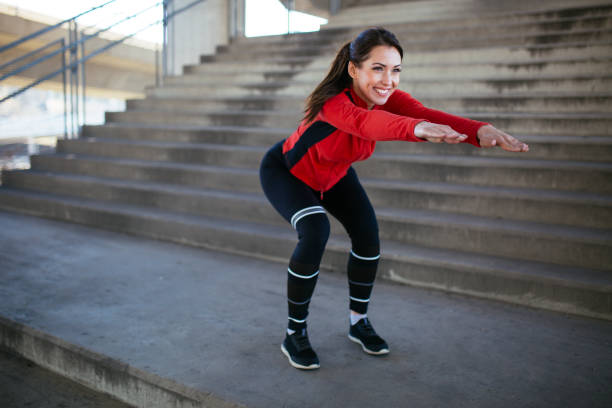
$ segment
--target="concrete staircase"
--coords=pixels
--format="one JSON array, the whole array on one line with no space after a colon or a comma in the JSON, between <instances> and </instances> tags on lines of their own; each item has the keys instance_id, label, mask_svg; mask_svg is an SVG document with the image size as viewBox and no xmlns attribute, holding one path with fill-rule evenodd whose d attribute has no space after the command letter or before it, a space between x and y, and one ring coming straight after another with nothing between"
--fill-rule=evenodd
<instances>
[{"instance_id":1,"label":"concrete staircase","mask_svg":"<svg viewBox=\"0 0 612 408\"><path fill-rule=\"evenodd\" d=\"M442 18L431 13L411 14L410 22L385 25L399 36L405 51L401 87L431 107L487 121L529 143L529 154L511 154L502 150L422 143L380 142L374 157L355 166L376 208L381 230L383 254L379 277L397 282L612 320L612 16L612 3L585 7L565 1L566 8L515 11L487 6L486 17L465 14L455 1ZM3 172L0 208L261 258L287 260L295 244L294 233L261 194L257 169L262 156L273 143L287 137L299 122L304 99L323 77L338 47L362 29L341 24L348 8L322 32L240 40L203 59L201 65L184 67L184 75L166 79L164 86L147 89L147 99L128 101L126 112L108 112L105 125L84 127L82 139L58 141L57 153L31 157L32 170ZM350 244L338 223L334 223L323 267L343 272ZM387 8L387 17L380 22L392 21L394 8Z\"/></svg>"}]
</instances>

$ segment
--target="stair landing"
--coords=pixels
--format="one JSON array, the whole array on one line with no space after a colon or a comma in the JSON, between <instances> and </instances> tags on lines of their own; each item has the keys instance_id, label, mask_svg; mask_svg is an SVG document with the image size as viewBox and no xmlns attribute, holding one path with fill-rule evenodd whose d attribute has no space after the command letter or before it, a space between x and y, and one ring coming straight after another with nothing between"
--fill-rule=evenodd
<instances>
[{"instance_id":1,"label":"stair landing","mask_svg":"<svg viewBox=\"0 0 612 408\"><path fill-rule=\"evenodd\" d=\"M321 360L321 370L305 373L290 367L280 350L286 323L286 265L216 252L65 223L0 211L0 316L50 334L72 344L121 362L118 366L125 374L137 369L228 402L209 406L288 407L322 406L449 407L610 407L612 402L612 322L562 314L503 303L378 282L374 290L370 312L375 328L390 342L391 354L383 358L370 357L347 339L348 307L346 276L322 270L313 300L309 320L310 339ZM39 358L47 358L46 350L40 350Z\"/></svg>"}]
</instances>

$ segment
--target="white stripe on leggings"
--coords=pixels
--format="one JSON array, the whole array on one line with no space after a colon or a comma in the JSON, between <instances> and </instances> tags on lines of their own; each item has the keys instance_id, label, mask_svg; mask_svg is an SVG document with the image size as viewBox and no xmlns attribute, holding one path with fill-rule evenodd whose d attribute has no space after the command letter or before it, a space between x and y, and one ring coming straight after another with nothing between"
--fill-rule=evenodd
<instances>
[{"instance_id":1,"label":"white stripe on leggings","mask_svg":"<svg viewBox=\"0 0 612 408\"><path fill-rule=\"evenodd\" d=\"M313 207L308 207L298 211L292 216L290 223L295 230L297 222L302 218L309 215L319 213L325 213L325 211L323 207L319 206L311 206Z\"/></svg>"},{"instance_id":2,"label":"white stripe on leggings","mask_svg":"<svg viewBox=\"0 0 612 408\"><path fill-rule=\"evenodd\" d=\"M307 275L300 275L294 272L289 268L288 267L288 272L292 275L299 278L304 279L309 279L314 277L320 272L318 271L317 270L314 274L306 276Z\"/></svg>"},{"instance_id":3,"label":"white stripe on leggings","mask_svg":"<svg viewBox=\"0 0 612 408\"><path fill-rule=\"evenodd\" d=\"M296 305L303 305L308 303L312 299L309 299L303 302L296 302L288 298L287 297L288 302L289 302Z\"/></svg>"},{"instance_id":4,"label":"white stripe on leggings","mask_svg":"<svg viewBox=\"0 0 612 408\"><path fill-rule=\"evenodd\" d=\"M355 257L362 260L376 260L380 258L380 254L376 256L372 257L363 257L356 254L351 250L351 252L350 253Z\"/></svg>"}]
</instances>

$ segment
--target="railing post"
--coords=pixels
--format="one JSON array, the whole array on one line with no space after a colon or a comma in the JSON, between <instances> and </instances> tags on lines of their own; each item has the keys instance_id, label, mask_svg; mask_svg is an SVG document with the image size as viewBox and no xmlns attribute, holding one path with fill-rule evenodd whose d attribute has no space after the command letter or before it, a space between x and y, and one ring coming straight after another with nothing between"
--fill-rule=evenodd
<instances>
[{"instance_id":1,"label":"railing post","mask_svg":"<svg viewBox=\"0 0 612 408\"><path fill-rule=\"evenodd\" d=\"M329 10L331 15L334 15L338 13L341 7L341 0L330 0L329 3Z\"/></svg>"},{"instance_id":2,"label":"railing post","mask_svg":"<svg viewBox=\"0 0 612 408\"><path fill-rule=\"evenodd\" d=\"M231 39L236 39L245 36L245 0L230 0L230 12L229 16L230 36Z\"/></svg>"},{"instance_id":3,"label":"railing post","mask_svg":"<svg viewBox=\"0 0 612 408\"><path fill-rule=\"evenodd\" d=\"M82 119L80 123L79 134L80 136L82 127L86 122L86 61L84 60L80 63L81 67L82 92ZM85 57L85 40L81 44L81 58ZM85 35L83 31L81 31L81 38Z\"/></svg>"},{"instance_id":4,"label":"railing post","mask_svg":"<svg viewBox=\"0 0 612 408\"><path fill-rule=\"evenodd\" d=\"M291 32L291 13L293 10L295 6L294 4L294 0L288 0L287 3L287 34L290 34Z\"/></svg>"},{"instance_id":5,"label":"railing post","mask_svg":"<svg viewBox=\"0 0 612 408\"><path fill-rule=\"evenodd\" d=\"M68 133L67 126L68 128L67 120L68 122L67 115L67 87L66 80L67 80L66 65L65 38L61 38L62 54L61 58L62 62L62 72L63 92L64 114L64 139L68 139Z\"/></svg>"},{"instance_id":6,"label":"railing post","mask_svg":"<svg viewBox=\"0 0 612 408\"><path fill-rule=\"evenodd\" d=\"M168 25L170 30L172 31L172 35L167 37L167 45L168 47L170 37L172 40L172 44L170 44L170 71L171 69L170 75L174 75L176 57L175 59L176 48L175 45L176 38L175 29L176 23L174 18L175 8L175 4L174 0L168 0L169 10L170 16L172 20L168 21L172 23ZM166 76L170 73L166 72Z\"/></svg>"},{"instance_id":7,"label":"railing post","mask_svg":"<svg viewBox=\"0 0 612 408\"><path fill-rule=\"evenodd\" d=\"M162 21L163 29L162 54L162 78L161 82L163 83L163 79L167 75L168 71L167 60L168 46L167 48L168 34L167 32L168 28L168 4L169 0L163 0L163 23Z\"/></svg>"},{"instance_id":8,"label":"railing post","mask_svg":"<svg viewBox=\"0 0 612 408\"><path fill-rule=\"evenodd\" d=\"M77 43L78 39L77 22L71 19L69 26L69 47L70 63L69 67L70 75L70 89L71 111L71 121L70 138L74 138L77 133L79 112L78 99L79 94L78 61L78 47Z\"/></svg>"},{"instance_id":9,"label":"railing post","mask_svg":"<svg viewBox=\"0 0 612 408\"><path fill-rule=\"evenodd\" d=\"M230 38L233 39L237 36L238 8L237 4L237 0L229 0L229 26Z\"/></svg>"},{"instance_id":10,"label":"railing post","mask_svg":"<svg viewBox=\"0 0 612 408\"><path fill-rule=\"evenodd\" d=\"M155 51L155 81L156 87L160 87L160 66L159 68L160 62L160 53L159 48L160 47L156 46Z\"/></svg>"}]
</instances>

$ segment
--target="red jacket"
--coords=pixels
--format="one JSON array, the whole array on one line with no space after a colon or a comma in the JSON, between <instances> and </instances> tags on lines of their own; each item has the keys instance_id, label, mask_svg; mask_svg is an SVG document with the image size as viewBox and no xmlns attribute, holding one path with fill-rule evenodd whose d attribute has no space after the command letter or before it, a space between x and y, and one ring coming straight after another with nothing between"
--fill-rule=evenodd
<instances>
[{"instance_id":1,"label":"red jacket","mask_svg":"<svg viewBox=\"0 0 612 408\"><path fill-rule=\"evenodd\" d=\"M464 142L480 147L476 134L479 128L487 123L475 121L427 108L407 93L396 89L384 105L375 105L372 110L367 110L367 104L351 89L347 88L337 95L327 100L315 119L308 123L303 121L297 129L283 144L283 153L285 161L291 173L315 190L324 192L332 188L346 173L353 162L368 159L374 152L376 141L401 140L416 142L426 141L414 136L414 127L420 122L426 120L430 122L448 125L458 132L469 136Z\"/></svg>"}]
</instances>

